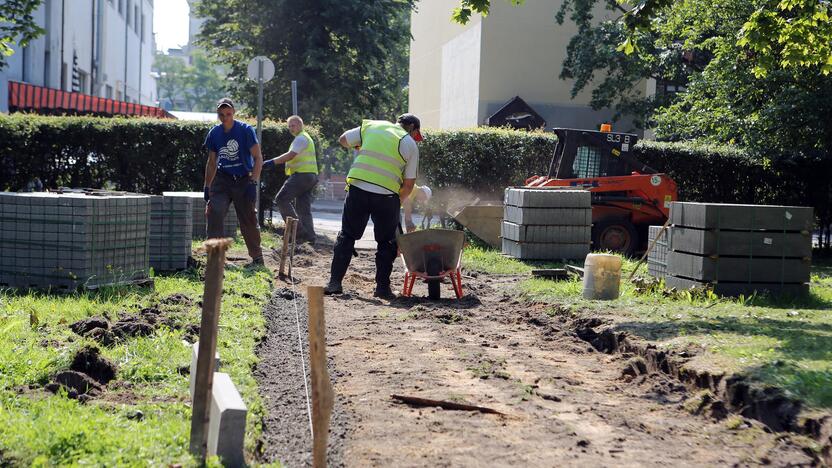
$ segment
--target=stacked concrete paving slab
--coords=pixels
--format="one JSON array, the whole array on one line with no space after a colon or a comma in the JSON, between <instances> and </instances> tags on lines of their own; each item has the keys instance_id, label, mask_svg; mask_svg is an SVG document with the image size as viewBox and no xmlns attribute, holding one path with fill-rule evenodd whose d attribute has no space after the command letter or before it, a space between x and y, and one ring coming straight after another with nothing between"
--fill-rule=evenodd
<instances>
[{"instance_id":1,"label":"stacked concrete paving slab","mask_svg":"<svg viewBox=\"0 0 832 468\"><path fill-rule=\"evenodd\" d=\"M523 259L557 260L564 259L584 259L589 252L591 241L591 226L592 218L590 193L582 190L506 188L504 201L505 205L502 227L502 252L513 257Z\"/></svg>"},{"instance_id":2,"label":"stacked concrete paving slab","mask_svg":"<svg viewBox=\"0 0 832 468\"><path fill-rule=\"evenodd\" d=\"M808 207L690 203L675 202L671 206L670 216L673 226L670 232L666 284L671 287L683 288L711 285L717 294L736 295L767 291L773 293L806 294L809 287L811 260L811 232L813 225L813 209Z\"/></svg>"},{"instance_id":3,"label":"stacked concrete paving slab","mask_svg":"<svg viewBox=\"0 0 832 468\"><path fill-rule=\"evenodd\" d=\"M163 192L164 197L186 197L192 199L192 236L194 240L207 238L207 221L205 215L205 207L204 194L201 192ZM225 237L237 237L238 221L234 207L232 202L229 208L227 215L224 222L224 233Z\"/></svg>"},{"instance_id":4,"label":"stacked concrete paving slab","mask_svg":"<svg viewBox=\"0 0 832 468\"><path fill-rule=\"evenodd\" d=\"M92 196L81 192L65 193L0 193L0 286L8 287L74 290L79 287L93 288L108 285L128 284L147 280L149 271L149 252L150 196L109 192L99 192Z\"/></svg>"},{"instance_id":5,"label":"stacked concrete paving slab","mask_svg":"<svg viewBox=\"0 0 832 468\"><path fill-rule=\"evenodd\" d=\"M648 233L648 246L652 245L655 239L655 244L648 256L648 274L657 278L665 278L667 271L668 237L668 233L671 228L669 227L662 233L662 226L649 226Z\"/></svg>"},{"instance_id":6,"label":"stacked concrete paving slab","mask_svg":"<svg viewBox=\"0 0 832 468\"><path fill-rule=\"evenodd\" d=\"M151 196L150 250L150 266L159 271L181 270L187 268L188 261L191 251L193 231L192 220L192 198L183 196Z\"/></svg>"}]
</instances>

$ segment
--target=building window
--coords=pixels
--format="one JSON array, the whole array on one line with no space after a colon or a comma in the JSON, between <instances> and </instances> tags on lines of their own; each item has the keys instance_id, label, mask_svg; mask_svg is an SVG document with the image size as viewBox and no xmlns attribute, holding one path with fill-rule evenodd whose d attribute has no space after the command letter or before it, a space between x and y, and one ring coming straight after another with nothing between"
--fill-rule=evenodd
<instances>
[{"instance_id":1,"label":"building window","mask_svg":"<svg viewBox=\"0 0 832 468\"><path fill-rule=\"evenodd\" d=\"M134 30L138 36L139 33L139 20L140 20L139 16L140 16L139 12L139 8L136 4L136 6L134 6L134 17L133 15L134 21Z\"/></svg>"},{"instance_id":2,"label":"building window","mask_svg":"<svg viewBox=\"0 0 832 468\"><path fill-rule=\"evenodd\" d=\"M78 85L79 92L85 93L87 89L88 75L88 74L79 70L77 73L78 73Z\"/></svg>"},{"instance_id":3,"label":"building window","mask_svg":"<svg viewBox=\"0 0 832 468\"><path fill-rule=\"evenodd\" d=\"M112 99L113 95L113 90L112 86L108 85L106 85L105 90L105 98Z\"/></svg>"},{"instance_id":4,"label":"building window","mask_svg":"<svg viewBox=\"0 0 832 468\"><path fill-rule=\"evenodd\" d=\"M657 80L656 85L656 92L657 96L666 97L672 97L679 93L685 92L687 89L685 85L664 80Z\"/></svg>"},{"instance_id":5,"label":"building window","mask_svg":"<svg viewBox=\"0 0 832 468\"><path fill-rule=\"evenodd\" d=\"M146 42L145 41L145 15L141 15L141 31L140 35L142 43Z\"/></svg>"},{"instance_id":6,"label":"building window","mask_svg":"<svg viewBox=\"0 0 832 468\"><path fill-rule=\"evenodd\" d=\"M118 0L118 13L123 16L124 6L124 0Z\"/></svg>"},{"instance_id":7,"label":"building window","mask_svg":"<svg viewBox=\"0 0 832 468\"><path fill-rule=\"evenodd\" d=\"M130 0L127 0L126 5L126 22L129 28L132 18L132 13L131 15L132 6Z\"/></svg>"}]
</instances>

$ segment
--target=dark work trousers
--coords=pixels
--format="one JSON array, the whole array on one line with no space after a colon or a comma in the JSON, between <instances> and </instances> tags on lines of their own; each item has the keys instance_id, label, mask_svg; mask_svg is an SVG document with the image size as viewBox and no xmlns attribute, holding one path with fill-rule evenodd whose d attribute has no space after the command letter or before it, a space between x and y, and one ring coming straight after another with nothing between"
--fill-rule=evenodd
<instances>
[{"instance_id":1,"label":"dark work trousers","mask_svg":"<svg viewBox=\"0 0 832 468\"><path fill-rule=\"evenodd\" d=\"M218 238L225 237L223 223L231 203L233 202L243 238L247 246L248 252L252 259L262 258L261 239L254 201L248 199L245 195L246 187L251 183L249 177L245 176L236 179L232 176L222 171L218 170L212 182L210 189L210 195L208 204L209 210L207 218L207 238Z\"/></svg>"},{"instance_id":2,"label":"dark work trousers","mask_svg":"<svg viewBox=\"0 0 832 468\"><path fill-rule=\"evenodd\" d=\"M274 199L284 221L289 216L299 220L299 224L297 236L299 241L316 240L311 211L314 189L318 182L317 174L309 173L295 173L288 177Z\"/></svg>"},{"instance_id":3,"label":"dark work trousers","mask_svg":"<svg viewBox=\"0 0 832 468\"><path fill-rule=\"evenodd\" d=\"M397 252L396 233L399 222L400 201L398 194L383 195L367 192L351 185L346 198L342 218L342 226L335 243L330 282L340 283L345 275L351 260L355 242L362 237L369 218L374 222L374 236L378 245L376 255L376 289L390 288L390 277Z\"/></svg>"}]
</instances>

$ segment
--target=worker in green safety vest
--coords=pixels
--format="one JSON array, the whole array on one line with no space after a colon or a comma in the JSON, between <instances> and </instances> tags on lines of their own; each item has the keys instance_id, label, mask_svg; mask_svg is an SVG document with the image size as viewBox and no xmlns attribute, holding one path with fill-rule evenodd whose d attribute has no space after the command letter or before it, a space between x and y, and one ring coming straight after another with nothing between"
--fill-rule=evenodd
<instances>
[{"instance_id":1,"label":"worker in green safety vest","mask_svg":"<svg viewBox=\"0 0 832 468\"><path fill-rule=\"evenodd\" d=\"M287 118L287 125L294 138L288 151L280 156L264 162L264 169L279 164L285 164L285 173L287 178L274 199L284 221L290 216L299 220L297 236L297 242L305 242L314 243L316 238L311 211L314 191L318 181L318 169L315 144L312 138L303 128L303 120L297 114Z\"/></svg>"},{"instance_id":2,"label":"worker in green safety vest","mask_svg":"<svg viewBox=\"0 0 832 468\"><path fill-rule=\"evenodd\" d=\"M406 200L413 189L418 171L419 152L416 142L422 141L419 118L412 114L402 114L395 124L387 121L364 120L361 126L347 131L339 138L339 143L346 148L359 148L346 178L348 193L344 204L341 229L335 243L329 282L325 288L325 294L339 294L343 293L342 282L351 261L355 242L362 237L368 221L372 219L374 226L374 237L377 242L375 288L374 296L386 299L395 298L390 285L390 277L397 252L396 232L400 222L400 200Z\"/></svg>"}]
</instances>

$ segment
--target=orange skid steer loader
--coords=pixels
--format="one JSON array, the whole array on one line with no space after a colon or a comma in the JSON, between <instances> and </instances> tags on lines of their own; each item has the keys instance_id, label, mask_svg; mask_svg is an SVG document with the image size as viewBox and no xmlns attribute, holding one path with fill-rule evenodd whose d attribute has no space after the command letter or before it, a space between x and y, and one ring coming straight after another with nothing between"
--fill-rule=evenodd
<instances>
[{"instance_id":1,"label":"orange skid steer loader","mask_svg":"<svg viewBox=\"0 0 832 468\"><path fill-rule=\"evenodd\" d=\"M648 225L663 225L669 215L670 202L677 200L677 185L671 178L642 163L632 155L632 151L638 137L633 134L611 132L609 125L604 124L601 131L582 130L559 128L554 129L558 141L546 176L535 175L525 180L525 187L574 187L583 188L592 192L592 249L616 251L628 255L632 255L646 246Z\"/></svg>"}]
</instances>

